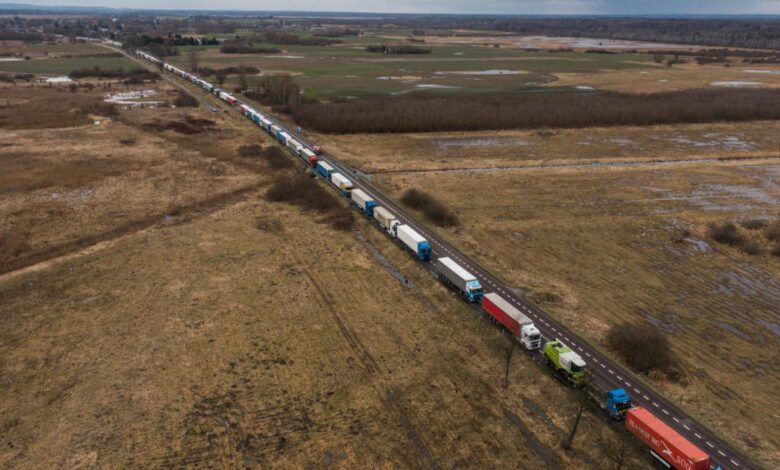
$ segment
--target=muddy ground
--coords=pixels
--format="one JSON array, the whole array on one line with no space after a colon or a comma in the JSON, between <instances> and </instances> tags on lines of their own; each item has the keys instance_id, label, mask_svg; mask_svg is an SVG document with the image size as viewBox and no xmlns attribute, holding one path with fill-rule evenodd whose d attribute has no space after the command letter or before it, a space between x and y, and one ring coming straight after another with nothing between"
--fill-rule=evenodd
<instances>
[{"instance_id":1,"label":"muddy ground","mask_svg":"<svg viewBox=\"0 0 780 470\"><path fill-rule=\"evenodd\" d=\"M769 411L778 407L776 395L755 391L780 386L780 328L780 259L769 252L775 245L761 229L739 231L759 245L758 255L713 241L709 236L708 224L726 221L777 220L780 201L780 163L743 163L737 162L669 167L559 169L555 170L456 173L390 174L376 176L378 184L399 197L406 188L423 188L457 213L462 226L438 231L514 285L527 290L526 294L571 328L606 349L604 337L610 326L633 322L665 333L685 373L676 381L659 373L648 378L674 401L767 467L775 467L780 460L775 443L780 437L777 416Z\"/></svg>"}]
</instances>

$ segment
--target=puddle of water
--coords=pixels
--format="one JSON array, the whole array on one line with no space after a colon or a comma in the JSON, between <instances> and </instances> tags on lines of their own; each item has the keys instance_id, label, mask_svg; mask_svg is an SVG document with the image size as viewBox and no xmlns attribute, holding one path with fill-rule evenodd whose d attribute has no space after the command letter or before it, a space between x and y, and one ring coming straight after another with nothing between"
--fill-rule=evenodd
<instances>
[{"instance_id":1,"label":"puddle of water","mask_svg":"<svg viewBox=\"0 0 780 470\"><path fill-rule=\"evenodd\" d=\"M758 86L765 85L761 82L751 81L716 81L709 84L713 86L736 87L741 87Z\"/></svg>"},{"instance_id":2,"label":"puddle of water","mask_svg":"<svg viewBox=\"0 0 780 470\"><path fill-rule=\"evenodd\" d=\"M458 87L446 85L432 84L420 84L416 85L417 88L432 89L449 89L458 88Z\"/></svg>"},{"instance_id":3,"label":"puddle of water","mask_svg":"<svg viewBox=\"0 0 780 470\"><path fill-rule=\"evenodd\" d=\"M757 69L756 69L746 69L748 70L743 70L744 73L759 74L761 74L780 75L780 70Z\"/></svg>"},{"instance_id":4,"label":"puddle of water","mask_svg":"<svg viewBox=\"0 0 780 470\"><path fill-rule=\"evenodd\" d=\"M73 81L73 80L66 76L59 76L55 77L49 77L45 79L46 84L47 83L68 83Z\"/></svg>"},{"instance_id":5,"label":"puddle of water","mask_svg":"<svg viewBox=\"0 0 780 470\"><path fill-rule=\"evenodd\" d=\"M488 70L466 71L438 71L434 73L437 75L445 75L449 74L462 75L485 75L489 76L494 75L515 75L524 74L528 72L521 70L493 69L486 69Z\"/></svg>"},{"instance_id":6,"label":"puddle of water","mask_svg":"<svg viewBox=\"0 0 780 470\"><path fill-rule=\"evenodd\" d=\"M705 241L701 240L691 237L684 237L683 240L693 246L697 251L702 252L707 252L711 251L710 245Z\"/></svg>"},{"instance_id":7,"label":"puddle of water","mask_svg":"<svg viewBox=\"0 0 780 470\"><path fill-rule=\"evenodd\" d=\"M680 135L672 135L650 136L651 139L672 142L681 145L690 146L698 148L717 147L729 150L751 150L755 148L755 143L741 140L739 137L731 135L725 136L715 133L707 133L702 136L708 140L697 140Z\"/></svg>"},{"instance_id":8,"label":"puddle of water","mask_svg":"<svg viewBox=\"0 0 780 470\"><path fill-rule=\"evenodd\" d=\"M780 324L767 321L759 319L755 320L755 322L760 325L773 332L775 335L780 336Z\"/></svg>"},{"instance_id":9,"label":"puddle of water","mask_svg":"<svg viewBox=\"0 0 780 470\"><path fill-rule=\"evenodd\" d=\"M665 319L660 319L650 314L645 314L645 320L657 328L669 334L674 333L678 328L671 320Z\"/></svg>"},{"instance_id":10,"label":"puddle of water","mask_svg":"<svg viewBox=\"0 0 780 470\"><path fill-rule=\"evenodd\" d=\"M451 148L493 147L496 146L500 147L513 146L524 146L529 145L529 142L518 138L453 138L449 139L445 138L443 139L432 139L431 142L437 146L441 150L447 150Z\"/></svg>"},{"instance_id":11,"label":"puddle of water","mask_svg":"<svg viewBox=\"0 0 780 470\"><path fill-rule=\"evenodd\" d=\"M751 341L751 336L745 333L740 330L735 326L727 322L714 321L714 324L719 327L747 341Z\"/></svg>"}]
</instances>

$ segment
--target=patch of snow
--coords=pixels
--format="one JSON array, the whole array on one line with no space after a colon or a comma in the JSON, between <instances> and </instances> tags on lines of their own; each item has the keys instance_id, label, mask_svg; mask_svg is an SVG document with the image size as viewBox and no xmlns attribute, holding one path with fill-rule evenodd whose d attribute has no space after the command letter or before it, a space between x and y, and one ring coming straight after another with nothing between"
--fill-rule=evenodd
<instances>
[{"instance_id":1,"label":"patch of snow","mask_svg":"<svg viewBox=\"0 0 780 470\"><path fill-rule=\"evenodd\" d=\"M20 61L25 60L24 58L16 57L0 57L0 62L7 62Z\"/></svg>"},{"instance_id":2,"label":"patch of snow","mask_svg":"<svg viewBox=\"0 0 780 470\"><path fill-rule=\"evenodd\" d=\"M594 87L585 85L578 85L574 87L578 90L585 91L594 91L595 89Z\"/></svg>"},{"instance_id":3,"label":"patch of snow","mask_svg":"<svg viewBox=\"0 0 780 470\"><path fill-rule=\"evenodd\" d=\"M273 58L292 59L300 59L304 58L303 56L287 55L268 55L263 57L268 58Z\"/></svg>"},{"instance_id":4,"label":"patch of snow","mask_svg":"<svg viewBox=\"0 0 780 470\"><path fill-rule=\"evenodd\" d=\"M669 81L668 79L659 79L658 81L662 83L665 83Z\"/></svg>"}]
</instances>

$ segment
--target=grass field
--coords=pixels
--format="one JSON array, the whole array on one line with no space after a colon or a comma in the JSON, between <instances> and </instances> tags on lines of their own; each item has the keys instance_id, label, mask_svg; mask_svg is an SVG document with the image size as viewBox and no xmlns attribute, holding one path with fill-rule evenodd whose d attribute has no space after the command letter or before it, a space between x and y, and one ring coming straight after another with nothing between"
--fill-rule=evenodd
<instances>
[{"instance_id":1,"label":"grass field","mask_svg":"<svg viewBox=\"0 0 780 470\"><path fill-rule=\"evenodd\" d=\"M311 139L321 143L345 161L365 172L375 174L425 170L482 169L487 170L511 167L527 168L548 165L570 165L607 164L656 161L692 160L722 158L763 158L780 156L780 124L773 122L724 123L638 127L623 126L603 128L520 131L399 134L324 135L310 134Z\"/></svg>"},{"instance_id":2,"label":"grass field","mask_svg":"<svg viewBox=\"0 0 780 470\"><path fill-rule=\"evenodd\" d=\"M134 67L133 63L125 58L117 57L104 57L88 58L43 58L20 61L4 62L0 62L0 72L30 73L41 74L51 74L66 75L73 71L85 68L91 68L98 67L105 70L116 70L120 68L129 69Z\"/></svg>"},{"instance_id":3,"label":"grass field","mask_svg":"<svg viewBox=\"0 0 780 470\"><path fill-rule=\"evenodd\" d=\"M176 64L187 67L191 51L198 51L200 65L215 68L241 64L255 66L267 73L292 73L304 89L307 96L325 99L336 97L356 97L392 93L406 93L424 90L430 92L515 92L539 90L541 85L555 79L554 73L595 73L606 70L625 70L659 68L650 56L639 54L623 54L603 55L599 54L534 52L500 49L470 44L436 45L431 54L411 56L388 56L364 51L367 45L398 42L376 32L346 40L343 44L327 46L290 46L267 43L255 44L261 47L277 47L284 51L279 54L222 54L216 46L180 47L181 55L169 59ZM565 91L579 91L573 86L565 86ZM492 71L505 71L503 75L494 75Z\"/></svg>"},{"instance_id":4,"label":"grass field","mask_svg":"<svg viewBox=\"0 0 780 470\"><path fill-rule=\"evenodd\" d=\"M235 166L230 159L238 159L236 147L248 143L262 141L262 137L234 121L197 109L186 110L172 109L124 110L110 117L100 114L104 108L97 108L105 91L69 93L60 87L30 86L0 87L0 100L25 96L24 100L0 110L0 137L3 143L2 163L4 170L0 176L0 230L3 240L0 250L0 265L4 269L71 247L94 243L94 237L103 238L145 226L182 211L192 210L202 203L263 182L257 171L265 167L257 161L256 168ZM181 123L190 118L213 120L214 125L194 135L164 129L172 123ZM155 88L160 92L155 98L164 100L177 93L164 82L133 87L137 89ZM134 88L113 83L112 93ZM220 140L228 141L216 148L214 143ZM75 112L81 107L88 107L85 113Z\"/></svg>"},{"instance_id":5,"label":"grass field","mask_svg":"<svg viewBox=\"0 0 780 470\"><path fill-rule=\"evenodd\" d=\"M17 468L93 466L184 466L367 467L493 467L518 463L547 468L603 468L608 464L597 442L617 443L621 435L598 415L586 413L572 451L559 448L575 411L568 392L522 354L515 353L509 388L501 388L507 339L418 267L417 263L376 230L359 223L357 234L334 232L293 208L253 200L188 222L153 228L31 272L0 277L0 367L5 385L0 391L3 442L1 464ZM629 444L629 462L642 469L641 449Z\"/></svg>"},{"instance_id":6,"label":"grass field","mask_svg":"<svg viewBox=\"0 0 780 470\"><path fill-rule=\"evenodd\" d=\"M775 415L764 411L779 406L774 394L755 394L756 390L777 387L778 383L780 305L780 261L765 249L761 255L750 255L710 240L706 234L709 222L778 217L780 161L762 164L730 163L700 166L546 170L525 172L393 174L376 176L375 181L398 198L406 188L424 188L458 214L462 227L439 232L534 299L546 299L542 306L571 328L605 348L604 335L610 326L627 322L658 329L666 334L686 373L680 384L655 375L653 382L671 398L768 467L775 467L780 460L775 444L780 434ZM759 231L752 234L757 239L763 239Z\"/></svg>"}]
</instances>

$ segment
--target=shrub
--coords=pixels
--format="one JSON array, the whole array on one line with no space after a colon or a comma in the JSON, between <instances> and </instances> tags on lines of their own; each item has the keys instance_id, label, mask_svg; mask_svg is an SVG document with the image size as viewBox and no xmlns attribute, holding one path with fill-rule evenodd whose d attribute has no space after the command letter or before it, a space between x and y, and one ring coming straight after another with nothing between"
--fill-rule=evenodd
<instances>
[{"instance_id":1,"label":"shrub","mask_svg":"<svg viewBox=\"0 0 780 470\"><path fill-rule=\"evenodd\" d=\"M660 332L654 328L643 325L636 325L624 324L611 327L606 336L608 345L623 358L630 367L637 372L646 374L653 370L664 371L672 371L676 365L676 361L670 351L668 339Z\"/></svg>"},{"instance_id":2,"label":"shrub","mask_svg":"<svg viewBox=\"0 0 780 470\"><path fill-rule=\"evenodd\" d=\"M134 138L123 138L119 141L121 145L126 146L132 146L136 144L138 139Z\"/></svg>"},{"instance_id":3,"label":"shrub","mask_svg":"<svg viewBox=\"0 0 780 470\"><path fill-rule=\"evenodd\" d=\"M744 243L744 239L739 233L736 225L730 222L726 222L719 225L715 224L710 225L709 230L709 236L717 242L733 246L737 246Z\"/></svg>"},{"instance_id":4,"label":"shrub","mask_svg":"<svg viewBox=\"0 0 780 470\"><path fill-rule=\"evenodd\" d=\"M419 210L432 222L437 225L444 227L450 227L459 225L459 221L456 215L439 201L429 194L416 189L409 189L402 195L401 202L411 208Z\"/></svg>"},{"instance_id":5,"label":"shrub","mask_svg":"<svg viewBox=\"0 0 780 470\"><path fill-rule=\"evenodd\" d=\"M762 253L762 248L757 242L750 241L743 244L740 248L744 253L752 255L758 255Z\"/></svg>"},{"instance_id":6,"label":"shrub","mask_svg":"<svg viewBox=\"0 0 780 470\"><path fill-rule=\"evenodd\" d=\"M756 230L764 228L767 224L767 221L762 219L752 219L746 220L741 222L740 225L745 228L751 230Z\"/></svg>"},{"instance_id":7,"label":"shrub","mask_svg":"<svg viewBox=\"0 0 780 470\"><path fill-rule=\"evenodd\" d=\"M174 100L175 107L198 107L199 103L196 98L188 93L183 91L179 91L178 97Z\"/></svg>"},{"instance_id":8,"label":"shrub","mask_svg":"<svg viewBox=\"0 0 780 470\"><path fill-rule=\"evenodd\" d=\"M300 175L277 174L275 181L274 181L266 192L265 197L268 201L275 202L285 202L297 205L306 210L322 212L327 212L339 208L338 201L335 196L326 190L314 180Z\"/></svg>"},{"instance_id":9,"label":"shrub","mask_svg":"<svg viewBox=\"0 0 780 470\"><path fill-rule=\"evenodd\" d=\"M336 211L330 215L323 218L322 222L326 223L333 228L340 231L346 231L351 230L354 225L354 221L353 212L346 208L341 208L340 210Z\"/></svg>"},{"instance_id":10,"label":"shrub","mask_svg":"<svg viewBox=\"0 0 780 470\"><path fill-rule=\"evenodd\" d=\"M247 158L254 157L258 157L262 154L263 148L260 144L251 144L249 145L242 146L238 148L238 152L241 157Z\"/></svg>"},{"instance_id":11,"label":"shrub","mask_svg":"<svg viewBox=\"0 0 780 470\"><path fill-rule=\"evenodd\" d=\"M431 54L431 48L424 48L416 46L404 45L370 45L365 48L367 52L379 53L396 55L399 54Z\"/></svg>"},{"instance_id":12,"label":"shrub","mask_svg":"<svg viewBox=\"0 0 780 470\"><path fill-rule=\"evenodd\" d=\"M780 242L780 222L775 222L772 226L768 227L764 232L764 236L771 241Z\"/></svg>"},{"instance_id":13,"label":"shrub","mask_svg":"<svg viewBox=\"0 0 780 470\"><path fill-rule=\"evenodd\" d=\"M276 146L271 146L262 150L260 157L264 159L270 168L277 169L287 169L293 167L293 163L286 153L282 149Z\"/></svg>"},{"instance_id":14,"label":"shrub","mask_svg":"<svg viewBox=\"0 0 780 470\"><path fill-rule=\"evenodd\" d=\"M780 257L780 243L777 243L772 249L770 253L774 256L776 257Z\"/></svg>"}]
</instances>

